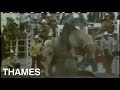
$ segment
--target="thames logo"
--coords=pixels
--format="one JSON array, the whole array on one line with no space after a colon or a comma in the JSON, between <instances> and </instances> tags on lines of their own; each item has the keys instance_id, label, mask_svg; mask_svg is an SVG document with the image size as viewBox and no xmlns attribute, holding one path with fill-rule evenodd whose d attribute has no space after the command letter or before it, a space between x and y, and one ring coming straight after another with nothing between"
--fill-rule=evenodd
<instances>
[{"instance_id":1,"label":"thames logo","mask_svg":"<svg viewBox=\"0 0 120 90\"><path fill-rule=\"evenodd\" d=\"M17 75L21 75L25 76L26 75L33 76L34 75L38 76L42 73L40 73L40 69L38 68L33 68L27 69L29 68L25 69L21 68L22 69L14 69L10 70L9 68L3 68L4 74L5 75L15 75L13 76ZM8 72L8 73L7 74L7 72Z\"/></svg>"}]
</instances>

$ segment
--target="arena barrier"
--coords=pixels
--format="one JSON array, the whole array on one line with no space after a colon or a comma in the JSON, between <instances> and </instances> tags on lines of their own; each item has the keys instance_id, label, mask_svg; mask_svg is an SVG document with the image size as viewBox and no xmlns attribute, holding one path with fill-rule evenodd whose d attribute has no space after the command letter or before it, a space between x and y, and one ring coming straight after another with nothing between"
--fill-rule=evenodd
<instances>
[{"instance_id":1,"label":"arena barrier","mask_svg":"<svg viewBox=\"0 0 120 90\"><path fill-rule=\"evenodd\" d=\"M26 55L22 58L25 58L25 63L21 65L25 65L26 68L29 62L30 56L30 52L29 54L30 50L30 48L31 42L30 37L27 33L27 38L25 39L20 39L16 38L16 40L12 40L8 42L11 43L7 46L4 47L7 48L5 47L9 48L9 51L4 53L10 53L10 49L11 51L14 47L16 49L14 51L16 56L18 56L19 53L23 53ZM24 47L24 50L23 51L19 51L19 47ZM24 45L19 45L19 42L23 41L24 41ZM17 44L13 45L13 41L17 42L15 43Z\"/></svg>"}]
</instances>

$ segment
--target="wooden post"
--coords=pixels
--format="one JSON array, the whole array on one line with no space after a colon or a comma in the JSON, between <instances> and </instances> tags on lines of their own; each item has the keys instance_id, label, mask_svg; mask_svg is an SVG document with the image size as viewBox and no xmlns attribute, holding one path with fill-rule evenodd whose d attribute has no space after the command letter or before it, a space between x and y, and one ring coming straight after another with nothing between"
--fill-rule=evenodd
<instances>
[{"instance_id":1,"label":"wooden post","mask_svg":"<svg viewBox=\"0 0 120 90\"><path fill-rule=\"evenodd\" d=\"M15 51L16 53L16 57L18 54L18 39L17 37L16 43L16 47Z\"/></svg>"},{"instance_id":2,"label":"wooden post","mask_svg":"<svg viewBox=\"0 0 120 90\"><path fill-rule=\"evenodd\" d=\"M26 45L26 59L27 57L26 62L26 69L28 66L28 62L29 58L28 60L29 56L28 45L28 35L27 33Z\"/></svg>"},{"instance_id":3,"label":"wooden post","mask_svg":"<svg viewBox=\"0 0 120 90\"><path fill-rule=\"evenodd\" d=\"M12 40L10 40L10 50L12 50Z\"/></svg>"}]
</instances>

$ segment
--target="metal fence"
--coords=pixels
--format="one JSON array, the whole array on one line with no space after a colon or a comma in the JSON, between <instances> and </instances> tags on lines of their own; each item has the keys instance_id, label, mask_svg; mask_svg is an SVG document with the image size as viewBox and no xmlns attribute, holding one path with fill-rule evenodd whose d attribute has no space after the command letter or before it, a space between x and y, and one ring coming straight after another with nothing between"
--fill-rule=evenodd
<instances>
[{"instance_id":1,"label":"metal fence","mask_svg":"<svg viewBox=\"0 0 120 90\"><path fill-rule=\"evenodd\" d=\"M27 38L25 39L20 39L16 38L16 40L10 40L9 43L11 43L4 47L9 48L9 49L10 50L6 52L4 53L9 53L11 52L8 52L14 48L15 48L15 55L17 55L17 57L19 53L23 53L26 55L22 58L26 58L26 63L24 64L27 68L27 63L28 63L30 56L30 52L29 54L30 50L31 45L30 47L31 44L30 35L29 37L27 33ZM24 47L24 50L22 51L19 50L19 47ZM23 45L19 45L19 41L20 43L22 41L25 43ZM17 42L15 43L17 44L13 44L13 41Z\"/></svg>"}]
</instances>

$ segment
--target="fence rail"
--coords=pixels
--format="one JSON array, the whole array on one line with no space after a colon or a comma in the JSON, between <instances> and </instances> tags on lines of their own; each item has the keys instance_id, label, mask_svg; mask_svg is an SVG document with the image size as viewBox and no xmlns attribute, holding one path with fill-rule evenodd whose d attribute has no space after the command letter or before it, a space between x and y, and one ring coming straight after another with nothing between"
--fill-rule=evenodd
<instances>
[{"instance_id":1,"label":"fence rail","mask_svg":"<svg viewBox=\"0 0 120 90\"><path fill-rule=\"evenodd\" d=\"M15 55L18 55L20 53L24 53L25 54L25 58L27 58L25 65L27 67L28 62L30 57L29 51L31 43L30 36L29 38L28 34L26 39L20 39L16 38L16 40L13 40L9 41L10 44L6 46L4 47L6 48L10 48L8 49L10 50L4 53L11 53L9 51L12 49L14 48L15 50L14 49ZM23 41L24 41L23 45L19 45L19 42ZM23 47L25 49L23 50L20 51L19 48L20 48ZM14 45L13 42L13 41L16 41Z\"/></svg>"}]
</instances>

